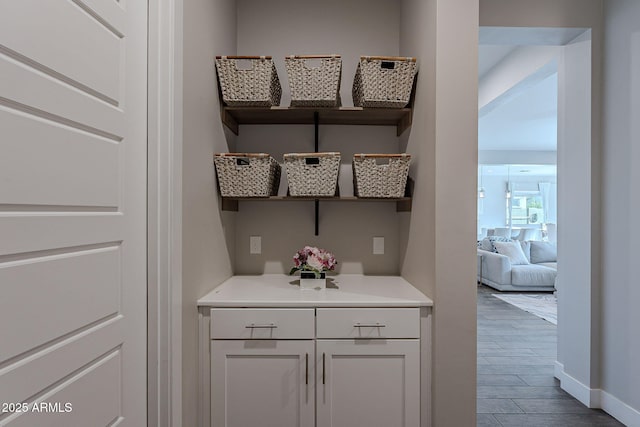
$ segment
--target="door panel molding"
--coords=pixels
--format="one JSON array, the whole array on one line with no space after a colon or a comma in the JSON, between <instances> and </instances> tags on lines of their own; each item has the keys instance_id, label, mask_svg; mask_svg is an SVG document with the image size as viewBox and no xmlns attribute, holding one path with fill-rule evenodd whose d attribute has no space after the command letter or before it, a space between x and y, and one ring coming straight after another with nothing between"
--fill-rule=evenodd
<instances>
[{"instance_id":1,"label":"door panel molding","mask_svg":"<svg viewBox=\"0 0 640 427\"><path fill-rule=\"evenodd\" d=\"M6 144L0 144L0 277L3 293L0 303L0 401L64 405L41 412L0 412L0 424L14 426L118 425L122 427L144 426L147 422L146 410L147 208L147 1L122 3L111 0L73 0L54 2L31 0L8 0L0 4L0 123ZM64 412L67 402L74 410Z\"/></svg>"}]
</instances>

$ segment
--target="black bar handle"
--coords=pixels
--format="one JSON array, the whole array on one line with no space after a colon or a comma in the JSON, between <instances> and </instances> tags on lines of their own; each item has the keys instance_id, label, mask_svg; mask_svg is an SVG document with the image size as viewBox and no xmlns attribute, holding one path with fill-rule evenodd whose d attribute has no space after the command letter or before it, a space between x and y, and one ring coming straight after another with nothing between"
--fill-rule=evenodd
<instances>
[{"instance_id":1,"label":"black bar handle","mask_svg":"<svg viewBox=\"0 0 640 427\"><path fill-rule=\"evenodd\" d=\"M322 362L322 383L324 386L325 382L325 353L323 353Z\"/></svg>"}]
</instances>

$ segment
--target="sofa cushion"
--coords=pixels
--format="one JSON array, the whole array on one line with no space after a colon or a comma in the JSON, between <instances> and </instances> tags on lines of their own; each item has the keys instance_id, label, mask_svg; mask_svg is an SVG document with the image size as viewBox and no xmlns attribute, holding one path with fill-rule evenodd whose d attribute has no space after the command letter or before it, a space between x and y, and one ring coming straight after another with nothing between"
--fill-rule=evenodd
<instances>
[{"instance_id":1,"label":"sofa cushion","mask_svg":"<svg viewBox=\"0 0 640 427\"><path fill-rule=\"evenodd\" d=\"M555 243L536 241L531 241L530 258L530 263L535 264L549 262L557 262L557 247Z\"/></svg>"},{"instance_id":2,"label":"sofa cushion","mask_svg":"<svg viewBox=\"0 0 640 427\"><path fill-rule=\"evenodd\" d=\"M557 270L557 262L547 262L545 263L538 263L537 265L543 266L549 268L553 268L551 269Z\"/></svg>"},{"instance_id":3,"label":"sofa cushion","mask_svg":"<svg viewBox=\"0 0 640 427\"><path fill-rule=\"evenodd\" d=\"M512 241L512 239L502 236L489 236L482 239L480 246L479 245L480 249L492 252L497 253L497 251L493 243L497 241L502 242L507 242Z\"/></svg>"},{"instance_id":4,"label":"sofa cushion","mask_svg":"<svg viewBox=\"0 0 640 427\"><path fill-rule=\"evenodd\" d=\"M518 265L512 266L511 275L511 284L515 286L529 286L533 285L538 286L548 286L552 287L554 284L556 276L556 270L542 266L533 264L527 265Z\"/></svg>"},{"instance_id":5,"label":"sofa cushion","mask_svg":"<svg viewBox=\"0 0 640 427\"><path fill-rule=\"evenodd\" d=\"M494 246L496 247L497 253L509 257L510 261L512 265L523 265L530 264L526 257L519 242L515 241L505 242L501 242L495 241Z\"/></svg>"}]
</instances>

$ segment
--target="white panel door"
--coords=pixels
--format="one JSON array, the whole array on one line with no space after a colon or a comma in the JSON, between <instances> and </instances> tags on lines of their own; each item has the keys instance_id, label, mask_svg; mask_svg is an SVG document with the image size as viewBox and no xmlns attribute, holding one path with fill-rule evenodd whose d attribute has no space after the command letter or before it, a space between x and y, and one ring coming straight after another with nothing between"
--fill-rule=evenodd
<instances>
[{"instance_id":1,"label":"white panel door","mask_svg":"<svg viewBox=\"0 0 640 427\"><path fill-rule=\"evenodd\" d=\"M7 0L0 2L0 402L0 426L146 426L146 123L147 1L126 0Z\"/></svg>"},{"instance_id":2,"label":"white panel door","mask_svg":"<svg viewBox=\"0 0 640 427\"><path fill-rule=\"evenodd\" d=\"M314 427L314 375L313 371L314 347L314 340L211 340L211 365L211 413L212 427Z\"/></svg>"},{"instance_id":3,"label":"white panel door","mask_svg":"<svg viewBox=\"0 0 640 427\"><path fill-rule=\"evenodd\" d=\"M420 427L420 421L420 353L419 340L316 340L317 427L351 427L356 426L379 427Z\"/></svg>"}]
</instances>

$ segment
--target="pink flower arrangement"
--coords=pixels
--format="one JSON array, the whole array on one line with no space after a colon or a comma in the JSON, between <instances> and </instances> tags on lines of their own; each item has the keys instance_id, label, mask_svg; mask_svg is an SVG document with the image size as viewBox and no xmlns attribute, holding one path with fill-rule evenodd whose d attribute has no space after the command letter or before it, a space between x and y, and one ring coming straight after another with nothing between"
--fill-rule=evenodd
<instances>
[{"instance_id":1,"label":"pink flower arrangement","mask_svg":"<svg viewBox=\"0 0 640 427\"><path fill-rule=\"evenodd\" d=\"M307 271L314 272L317 278L324 272L333 270L337 264L337 262L333 254L323 249L320 249L316 247L306 246L304 248L296 252L293 257L294 265L289 274L293 274L297 271Z\"/></svg>"}]
</instances>

